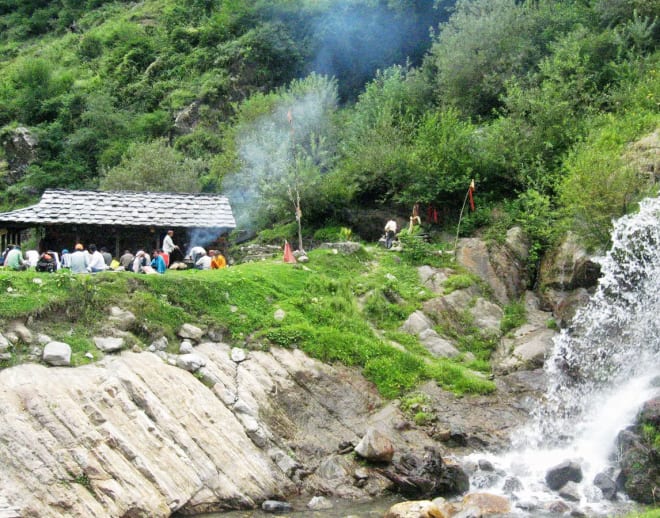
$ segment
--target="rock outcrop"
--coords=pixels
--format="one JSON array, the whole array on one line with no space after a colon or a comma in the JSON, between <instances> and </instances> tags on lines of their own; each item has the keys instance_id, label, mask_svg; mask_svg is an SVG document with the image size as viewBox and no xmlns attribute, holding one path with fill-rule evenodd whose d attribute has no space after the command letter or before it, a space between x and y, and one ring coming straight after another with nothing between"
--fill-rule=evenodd
<instances>
[{"instance_id":1,"label":"rock outcrop","mask_svg":"<svg viewBox=\"0 0 660 518\"><path fill-rule=\"evenodd\" d=\"M205 342L195 347L195 354L206 363L196 374L164 362L165 354L121 352L90 365L72 368L25 364L0 371L0 439L6 447L0 449L0 498L22 516L168 516L176 511L186 514L258 507L262 502L297 492L353 497L380 493L391 483L373 470L361 468L353 456L336 453L341 442L357 443L371 426L385 431L400 451L411 451L432 443L427 435L416 429L396 430L392 423L405 419L392 404L385 405L369 383L345 368L324 365L295 350L252 351L239 362L234 361L228 344Z\"/></svg>"}]
</instances>

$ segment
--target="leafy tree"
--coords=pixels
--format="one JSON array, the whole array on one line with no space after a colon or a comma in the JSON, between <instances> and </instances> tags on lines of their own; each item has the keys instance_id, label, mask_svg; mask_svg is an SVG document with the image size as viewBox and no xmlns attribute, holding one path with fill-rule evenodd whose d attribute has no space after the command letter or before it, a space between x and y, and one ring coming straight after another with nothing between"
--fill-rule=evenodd
<instances>
[{"instance_id":1,"label":"leafy tree","mask_svg":"<svg viewBox=\"0 0 660 518\"><path fill-rule=\"evenodd\" d=\"M476 154L475 128L472 124L460 118L456 110L451 108L440 112L427 112L419 126L412 151L412 163L408 173L400 183L404 186L396 198L404 203L411 205L417 202L430 203L451 203L461 205L462 196L466 191L474 175Z\"/></svg>"},{"instance_id":2,"label":"leafy tree","mask_svg":"<svg viewBox=\"0 0 660 518\"><path fill-rule=\"evenodd\" d=\"M533 71L536 65L546 52L547 45L559 35L573 27L577 21L589 18L578 2L560 2L552 0L541 0L537 2L518 2L514 0L458 0L456 9L449 21L441 26L426 63L437 74L438 96L441 101L457 108L466 116L488 117L501 105L500 97L505 90L506 83L513 78L522 77Z\"/></svg>"},{"instance_id":3,"label":"leafy tree","mask_svg":"<svg viewBox=\"0 0 660 518\"><path fill-rule=\"evenodd\" d=\"M354 108L346 112L343 124L340 173L347 183L354 184L359 201L368 199L382 202L391 200L398 195L410 177L407 172L411 167L413 140L419 120L431 104L432 93L422 76L399 66L395 66L378 73L359 98Z\"/></svg>"},{"instance_id":4,"label":"leafy tree","mask_svg":"<svg viewBox=\"0 0 660 518\"><path fill-rule=\"evenodd\" d=\"M160 139L145 143L138 143L131 145L119 165L110 169L102 176L100 186L101 190L123 190L169 192L199 192L200 188L199 178L204 169L204 163L200 160L188 159L169 145L166 140Z\"/></svg>"}]
</instances>

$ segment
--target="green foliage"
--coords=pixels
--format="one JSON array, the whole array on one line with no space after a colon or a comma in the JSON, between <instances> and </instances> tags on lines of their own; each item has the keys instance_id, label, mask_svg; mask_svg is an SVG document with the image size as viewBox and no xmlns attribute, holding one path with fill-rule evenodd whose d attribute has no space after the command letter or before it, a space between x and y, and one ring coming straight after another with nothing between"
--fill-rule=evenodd
<instances>
[{"instance_id":1,"label":"green foliage","mask_svg":"<svg viewBox=\"0 0 660 518\"><path fill-rule=\"evenodd\" d=\"M449 258L445 255L439 255L438 248L426 242L425 238L419 232L415 226L412 233L405 229L398 233L398 239L402 246L401 256L409 265L418 266L424 264L429 264L433 266L445 266Z\"/></svg>"},{"instance_id":2,"label":"green foliage","mask_svg":"<svg viewBox=\"0 0 660 518\"><path fill-rule=\"evenodd\" d=\"M201 161L188 159L167 144L166 140L161 139L146 143L139 143L131 145L120 164L107 171L101 181L100 186L102 190L123 190L165 192L196 192L200 191L199 178L205 166Z\"/></svg>"},{"instance_id":3,"label":"green foliage","mask_svg":"<svg viewBox=\"0 0 660 518\"><path fill-rule=\"evenodd\" d=\"M451 293L456 290L465 289L478 283L479 281L479 277L473 274L462 273L464 274L456 274L449 277L443 284L445 294Z\"/></svg>"},{"instance_id":4,"label":"green foliage","mask_svg":"<svg viewBox=\"0 0 660 518\"><path fill-rule=\"evenodd\" d=\"M429 396L427 394L420 392L413 392L401 398L400 409L419 426L423 426L435 420L436 418L430 405L431 401Z\"/></svg>"},{"instance_id":5,"label":"green foliage","mask_svg":"<svg viewBox=\"0 0 660 518\"><path fill-rule=\"evenodd\" d=\"M515 301L506 305L503 309L503 317L500 326L502 333L505 334L511 330L518 328L526 322L526 310L524 301Z\"/></svg>"},{"instance_id":6,"label":"green foliage","mask_svg":"<svg viewBox=\"0 0 660 518\"><path fill-rule=\"evenodd\" d=\"M593 128L587 138L575 148L566 161L566 177L561 186L561 202L572 222L572 227L576 229L587 245L596 248L604 247L608 243L612 220L629 212L635 208L635 202L653 192L654 188L642 169L631 158L635 152L629 149L630 142L658 127L660 120L657 109L649 105L649 101L660 98L657 76L657 68L652 68L649 80L639 83L627 97L629 105L621 116L605 115L594 119Z\"/></svg>"}]
</instances>

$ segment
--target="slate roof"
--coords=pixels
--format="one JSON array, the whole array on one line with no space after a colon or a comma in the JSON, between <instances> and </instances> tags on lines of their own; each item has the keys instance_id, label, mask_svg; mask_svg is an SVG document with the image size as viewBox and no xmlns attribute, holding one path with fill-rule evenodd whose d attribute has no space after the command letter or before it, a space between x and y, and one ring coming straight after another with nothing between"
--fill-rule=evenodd
<instances>
[{"instance_id":1,"label":"slate roof","mask_svg":"<svg viewBox=\"0 0 660 518\"><path fill-rule=\"evenodd\" d=\"M228 200L225 196L208 194L146 192L61 190L45 190L39 203L32 206L0 214L0 223L30 224L38 225L75 224L87 225L172 227L177 228L220 228L231 229L235 228L235 220Z\"/></svg>"}]
</instances>

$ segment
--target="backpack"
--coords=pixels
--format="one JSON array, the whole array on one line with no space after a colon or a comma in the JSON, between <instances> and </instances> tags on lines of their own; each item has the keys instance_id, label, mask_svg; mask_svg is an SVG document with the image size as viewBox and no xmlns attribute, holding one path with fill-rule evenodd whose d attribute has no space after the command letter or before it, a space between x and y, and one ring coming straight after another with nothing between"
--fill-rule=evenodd
<instances>
[{"instance_id":1,"label":"backpack","mask_svg":"<svg viewBox=\"0 0 660 518\"><path fill-rule=\"evenodd\" d=\"M46 272L51 273L55 272L56 268L56 264L54 258L48 254L43 254L39 259L36 265L36 271L41 272Z\"/></svg>"}]
</instances>

